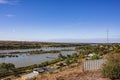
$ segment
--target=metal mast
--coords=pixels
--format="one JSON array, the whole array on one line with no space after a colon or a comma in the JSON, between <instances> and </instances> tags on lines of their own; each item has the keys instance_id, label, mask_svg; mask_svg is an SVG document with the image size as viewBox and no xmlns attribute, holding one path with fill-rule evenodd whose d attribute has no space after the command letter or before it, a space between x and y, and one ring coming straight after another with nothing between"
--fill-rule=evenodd
<instances>
[{"instance_id":1,"label":"metal mast","mask_svg":"<svg viewBox=\"0 0 120 80\"><path fill-rule=\"evenodd\" d=\"M107 43L109 43L109 29L107 29Z\"/></svg>"}]
</instances>

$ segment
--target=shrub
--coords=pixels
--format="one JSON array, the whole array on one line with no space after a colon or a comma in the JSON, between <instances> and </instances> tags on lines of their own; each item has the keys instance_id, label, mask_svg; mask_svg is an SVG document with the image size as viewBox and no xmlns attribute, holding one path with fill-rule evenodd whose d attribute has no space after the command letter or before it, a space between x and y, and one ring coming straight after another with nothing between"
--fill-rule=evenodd
<instances>
[{"instance_id":1,"label":"shrub","mask_svg":"<svg viewBox=\"0 0 120 80\"><path fill-rule=\"evenodd\" d=\"M92 60L95 60L100 59L99 55L95 54L89 58Z\"/></svg>"},{"instance_id":2,"label":"shrub","mask_svg":"<svg viewBox=\"0 0 120 80\"><path fill-rule=\"evenodd\" d=\"M1 68L5 69L10 70L15 68L15 65L11 63L0 63L0 68Z\"/></svg>"},{"instance_id":3,"label":"shrub","mask_svg":"<svg viewBox=\"0 0 120 80\"><path fill-rule=\"evenodd\" d=\"M70 59L68 57L66 60L65 58L65 62L68 66L70 63Z\"/></svg>"},{"instance_id":4,"label":"shrub","mask_svg":"<svg viewBox=\"0 0 120 80\"><path fill-rule=\"evenodd\" d=\"M78 62L80 65L85 57L83 54L79 54L78 58Z\"/></svg>"},{"instance_id":5,"label":"shrub","mask_svg":"<svg viewBox=\"0 0 120 80\"><path fill-rule=\"evenodd\" d=\"M103 64L102 73L104 77L107 77L113 79L120 79L120 54L116 53L118 54L112 54L108 55L107 60L105 64Z\"/></svg>"}]
</instances>

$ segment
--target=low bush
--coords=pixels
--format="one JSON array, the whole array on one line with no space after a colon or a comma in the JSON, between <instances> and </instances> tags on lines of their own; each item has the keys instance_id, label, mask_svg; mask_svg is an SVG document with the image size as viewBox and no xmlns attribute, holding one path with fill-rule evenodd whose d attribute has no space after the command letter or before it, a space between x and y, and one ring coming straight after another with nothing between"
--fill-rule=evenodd
<instances>
[{"instance_id":1,"label":"low bush","mask_svg":"<svg viewBox=\"0 0 120 80\"><path fill-rule=\"evenodd\" d=\"M114 54L110 54L107 58L107 61L106 62L103 66L102 71L103 76L106 77L110 78L111 79L120 79L120 54L118 53Z\"/></svg>"},{"instance_id":2,"label":"low bush","mask_svg":"<svg viewBox=\"0 0 120 80\"><path fill-rule=\"evenodd\" d=\"M89 58L92 60L95 60L100 59L99 55L97 54L95 54Z\"/></svg>"}]
</instances>

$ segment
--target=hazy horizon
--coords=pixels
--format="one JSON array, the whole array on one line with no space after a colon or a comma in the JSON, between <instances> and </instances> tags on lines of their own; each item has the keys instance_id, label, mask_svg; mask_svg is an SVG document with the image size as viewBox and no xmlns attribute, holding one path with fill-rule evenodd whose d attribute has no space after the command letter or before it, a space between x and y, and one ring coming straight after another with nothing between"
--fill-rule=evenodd
<instances>
[{"instance_id":1,"label":"hazy horizon","mask_svg":"<svg viewBox=\"0 0 120 80\"><path fill-rule=\"evenodd\" d=\"M116 42L120 43L120 1L118 0L39 0L33 1L35 0L0 0L0 40L5 40L24 41L37 41L66 42L90 42L94 43L101 42L107 42L107 30L109 30L109 42Z\"/></svg>"},{"instance_id":2,"label":"hazy horizon","mask_svg":"<svg viewBox=\"0 0 120 80\"><path fill-rule=\"evenodd\" d=\"M120 43L120 38L118 39L119 38L115 39L117 38L111 39L110 38L108 42L106 38L103 38L99 39L101 38L91 39L72 39L68 38L70 39L57 39L43 40L0 40L1 41L22 41L35 42L52 42L65 43Z\"/></svg>"}]
</instances>

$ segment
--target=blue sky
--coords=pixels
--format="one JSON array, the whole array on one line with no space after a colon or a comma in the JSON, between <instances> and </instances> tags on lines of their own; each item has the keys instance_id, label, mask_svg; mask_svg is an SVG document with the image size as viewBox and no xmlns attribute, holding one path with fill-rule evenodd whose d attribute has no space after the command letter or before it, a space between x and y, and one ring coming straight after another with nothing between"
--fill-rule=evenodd
<instances>
[{"instance_id":1,"label":"blue sky","mask_svg":"<svg viewBox=\"0 0 120 80\"><path fill-rule=\"evenodd\" d=\"M0 40L15 40L34 41L58 41L56 40L63 41L75 41L73 40L84 42L85 39L88 43L90 41L95 42L97 39L97 41L101 41L101 39L106 39L106 32L108 28L109 30L109 38L111 39L111 43L113 39L117 41L115 42L120 42L120 0L0 0Z\"/></svg>"}]
</instances>

